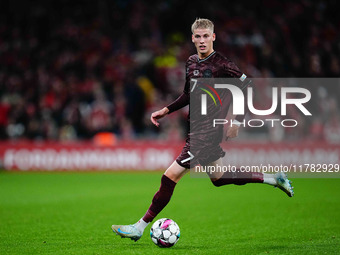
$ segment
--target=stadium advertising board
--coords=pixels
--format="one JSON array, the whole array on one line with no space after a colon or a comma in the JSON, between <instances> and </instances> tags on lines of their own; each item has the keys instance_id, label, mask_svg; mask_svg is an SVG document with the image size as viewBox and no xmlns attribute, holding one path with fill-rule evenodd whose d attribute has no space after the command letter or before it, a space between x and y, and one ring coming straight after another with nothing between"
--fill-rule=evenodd
<instances>
[{"instance_id":1,"label":"stadium advertising board","mask_svg":"<svg viewBox=\"0 0 340 255\"><path fill-rule=\"evenodd\" d=\"M41 143L37 144L32 142L14 144L5 142L0 144L0 159L3 168L10 171L30 171L34 170L43 171L92 171L159 170L166 168L171 163L182 147L182 143L161 143L150 145L150 143L142 142L125 143L115 146L96 146L90 143ZM302 143L298 144L284 143L241 143L231 142L224 148L226 151L226 166L231 165L239 168L243 166L250 167L267 167L274 166L278 167L282 166L289 167L291 172L299 172L307 167L316 167L320 164L321 171L325 163L328 169L333 164L332 170L337 174L336 169L340 161L340 144L318 143Z\"/></svg>"}]
</instances>

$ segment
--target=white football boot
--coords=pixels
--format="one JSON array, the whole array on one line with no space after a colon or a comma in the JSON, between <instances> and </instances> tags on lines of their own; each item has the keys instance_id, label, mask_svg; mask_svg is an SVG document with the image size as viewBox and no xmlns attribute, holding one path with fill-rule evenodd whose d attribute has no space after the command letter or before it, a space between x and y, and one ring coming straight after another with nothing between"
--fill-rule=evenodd
<instances>
[{"instance_id":1,"label":"white football boot","mask_svg":"<svg viewBox=\"0 0 340 255\"><path fill-rule=\"evenodd\" d=\"M276 187L277 187L286 193L289 197L293 197L294 195L293 187L291 185L292 182L288 179L286 174L282 172L281 172L274 174L274 179L275 179L277 183L275 186Z\"/></svg>"},{"instance_id":2,"label":"white football boot","mask_svg":"<svg viewBox=\"0 0 340 255\"><path fill-rule=\"evenodd\" d=\"M130 238L131 240L138 241L141 237L143 233L139 231L136 227L136 224L131 224L133 225L112 225L112 227L111 227L114 233L115 233L123 238Z\"/></svg>"}]
</instances>

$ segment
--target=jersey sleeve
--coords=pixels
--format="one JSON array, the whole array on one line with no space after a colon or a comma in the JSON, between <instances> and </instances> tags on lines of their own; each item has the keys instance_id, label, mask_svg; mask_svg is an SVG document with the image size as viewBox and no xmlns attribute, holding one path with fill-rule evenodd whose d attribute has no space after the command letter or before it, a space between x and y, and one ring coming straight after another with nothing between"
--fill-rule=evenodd
<instances>
[{"instance_id":1,"label":"jersey sleeve","mask_svg":"<svg viewBox=\"0 0 340 255\"><path fill-rule=\"evenodd\" d=\"M189 104L190 100L189 94L187 94L183 92L176 100L167 106L167 107L169 110L168 114L169 114L180 109Z\"/></svg>"},{"instance_id":2,"label":"jersey sleeve","mask_svg":"<svg viewBox=\"0 0 340 255\"><path fill-rule=\"evenodd\" d=\"M223 70L225 73L225 74L227 77L236 78L235 81L236 85L242 90L244 90L248 87L251 82L251 80L242 72L241 71L236 64L228 59L224 59L223 64Z\"/></svg>"},{"instance_id":3,"label":"jersey sleeve","mask_svg":"<svg viewBox=\"0 0 340 255\"><path fill-rule=\"evenodd\" d=\"M186 63L186 75L184 88L182 94L173 102L166 107L169 109L169 110L168 114L169 114L182 108L189 104L190 100L189 92L190 90L190 82L189 73L188 60Z\"/></svg>"},{"instance_id":4,"label":"jersey sleeve","mask_svg":"<svg viewBox=\"0 0 340 255\"><path fill-rule=\"evenodd\" d=\"M241 77L243 74L235 63L227 59L226 58L223 62L223 69L227 76L234 78L241 78Z\"/></svg>"},{"instance_id":5,"label":"jersey sleeve","mask_svg":"<svg viewBox=\"0 0 340 255\"><path fill-rule=\"evenodd\" d=\"M185 78L185 84L184 88L183 93L188 94L189 94L190 88L190 83L189 70L189 66L190 58L186 61L185 71L186 75Z\"/></svg>"},{"instance_id":6,"label":"jersey sleeve","mask_svg":"<svg viewBox=\"0 0 340 255\"><path fill-rule=\"evenodd\" d=\"M251 86L252 80L248 78L245 74L241 72L237 65L233 62L227 59L226 58L224 65L224 70L227 74L229 76L234 78L238 78L235 81L237 86L243 91L245 98L247 98L247 86ZM249 111L247 103L245 102L244 108L245 110L244 114L235 116L235 119L240 122L242 122Z\"/></svg>"}]
</instances>

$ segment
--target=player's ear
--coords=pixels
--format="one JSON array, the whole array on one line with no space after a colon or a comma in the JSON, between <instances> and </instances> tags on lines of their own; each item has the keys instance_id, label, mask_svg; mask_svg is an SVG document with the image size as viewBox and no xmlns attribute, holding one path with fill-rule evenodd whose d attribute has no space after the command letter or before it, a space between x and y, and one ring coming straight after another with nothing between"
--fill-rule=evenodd
<instances>
[{"instance_id":1,"label":"player's ear","mask_svg":"<svg viewBox=\"0 0 340 255\"><path fill-rule=\"evenodd\" d=\"M212 37L212 38L214 42L216 38L216 34L214 33L213 32Z\"/></svg>"},{"instance_id":2,"label":"player's ear","mask_svg":"<svg viewBox=\"0 0 340 255\"><path fill-rule=\"evenodd\" d=\"M194 44L194 34L192 34L192 41Z\"/></svg>"}]
</instances>

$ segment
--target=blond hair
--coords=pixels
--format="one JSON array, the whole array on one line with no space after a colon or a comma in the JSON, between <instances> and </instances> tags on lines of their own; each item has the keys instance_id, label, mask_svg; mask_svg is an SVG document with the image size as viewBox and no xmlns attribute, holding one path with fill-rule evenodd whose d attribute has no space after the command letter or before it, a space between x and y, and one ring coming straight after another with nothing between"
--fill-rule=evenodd
<instances>
[{"instance_id":1,"label":"blond hair","mask_svg":"<svg viewBox=\"0 0 340 255\"><path fill-rule=\"evenodd\" d=\"M193 24L192 23L191 30L193 34L194 32L194 30L199 29L210 29L213 34L214 30L214 26L213 22L208 19L197 18Z\"/></svg>"}]
</instances>

